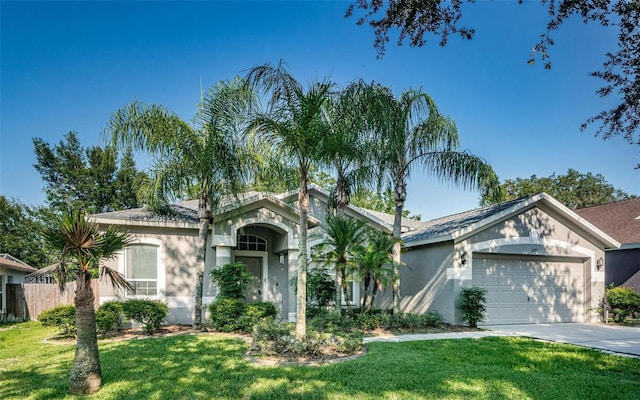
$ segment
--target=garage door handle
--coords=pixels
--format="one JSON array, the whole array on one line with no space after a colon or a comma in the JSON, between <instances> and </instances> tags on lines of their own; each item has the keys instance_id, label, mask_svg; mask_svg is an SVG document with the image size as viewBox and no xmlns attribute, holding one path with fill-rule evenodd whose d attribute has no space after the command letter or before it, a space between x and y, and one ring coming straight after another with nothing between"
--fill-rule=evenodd
<instances>
[{"instance_id":1,"label":"garage door handle","mask_svg":"<svg viewBox=\"0 0 640 400\"><path fill-rule=\"evenodd\" d=\"M530 298L531 297L527 296L527 301L530 302Z\"/></svg>"}]
</instances>

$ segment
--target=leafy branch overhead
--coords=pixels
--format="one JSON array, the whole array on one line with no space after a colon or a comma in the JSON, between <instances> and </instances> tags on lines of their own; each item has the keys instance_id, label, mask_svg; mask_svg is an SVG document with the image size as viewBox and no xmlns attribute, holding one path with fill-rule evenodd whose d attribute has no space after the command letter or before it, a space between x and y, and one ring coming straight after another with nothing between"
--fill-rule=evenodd
<instances>
[{"instance_id":1,"label":"leafy branch overhead","mask_svg":"<svg viewBox=\"0 0 640 400\"><path fill-rule=\"evenodd\" d=\"M603 26L615 26L618 30L618 51L607 52L602 70L589 74L605 81L605 86L598 90L597 94L602 97L619 95L619 103L611 109L603 111L586 120L581 126L582 131L592 124L600 124L595 133L605 139L615 135L622 135L630 143L640 144L640 55L640 2L636 0L540 0L546 9L549 19L538 42L534 46L528 63L533 65L538 58L544 63L544 69L551 69L551 64L548 48L554 45L552 33L558 30L563 23L573 16L581 18L584 23L597 23ZM471 40L476 32L474 28L462 25L463 3L475 3L477 0L453 0L449 1L429 0L422 1L408 0L356 0L348 7L345 17L356 17L358 26L367 24L373 28L375 36L374 45L380 59L384 54L390 31L398 29L397 45L401 46L406 39L412 47L423 47L427 42L427 35L432 34L439 39L440 46L446 46L451 35L456 35L466 40Z\"/></svg>"}]
</instances>

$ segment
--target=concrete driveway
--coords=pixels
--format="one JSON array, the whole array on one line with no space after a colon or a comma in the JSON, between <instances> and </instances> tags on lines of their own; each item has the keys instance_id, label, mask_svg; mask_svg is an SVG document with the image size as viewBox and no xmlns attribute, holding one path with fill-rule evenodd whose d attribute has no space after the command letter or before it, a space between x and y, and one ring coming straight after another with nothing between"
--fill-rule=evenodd
<instances>
[{"instance_id":1,"label":"concrete driveway","mask_svg":"<svg viewBox=\"0 0 640 400\"><path fill-rule=\"evenodd\" d=\"M640 328L625 327L601 324L561 323L555 324L539 324L505 325L483 326L483 328L492 330L496 333L504 335L515 335L555 342L567 343L596 349L617 354L640 357Z\"/></svg>"}]
</instances>

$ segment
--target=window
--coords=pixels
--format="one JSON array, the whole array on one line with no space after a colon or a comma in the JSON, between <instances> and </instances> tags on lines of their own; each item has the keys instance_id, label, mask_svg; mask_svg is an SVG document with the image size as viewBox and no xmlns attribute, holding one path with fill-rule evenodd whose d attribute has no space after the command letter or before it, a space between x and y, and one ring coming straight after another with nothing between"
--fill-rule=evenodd
<instances>
[{"instance_id":1,"label":"window","mask_svg":"<svg viewBox=\"0 0 640 400\"><path fill-rule=\"evenodd\" d=\"M267 247L266 240L256 235L249 234L247 235L239 235L237 242L237 250L260 251L267 251Z\"/></svg>"},{"instance_id":2,"label":"window","mask_svg":"<svg viewBox=\"0 0 640 400\"><path fill-rule=\"evenodd\" d=\"M128 281L134 286L134 290L129 292L130 295L144 296L156 296L158 293L157 287L158 277L158 246L149 244L135 244L126 248L125 253L125 275Z\"/></svg>"}]
</instances>

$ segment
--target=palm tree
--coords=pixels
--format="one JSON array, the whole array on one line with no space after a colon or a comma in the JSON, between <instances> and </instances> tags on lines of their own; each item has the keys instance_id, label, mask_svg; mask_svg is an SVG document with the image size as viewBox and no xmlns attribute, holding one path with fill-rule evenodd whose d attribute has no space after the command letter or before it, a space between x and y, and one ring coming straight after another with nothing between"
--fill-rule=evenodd
<instances>
[{"instance_id":1,"label":"palm tree","mask_svg":"<svg viewBox=\"0 0 640 400\"><path fill-rule=\"evenodd\" d=\"M267 98L268 111L264 112L257 112L252 121L251 128L258 138L268 144L274 153L281 155L282 159L297 167L299 171L298 205L299 211L299 249L296 304L296 335L299 339L306 335L306 276L308 263L307 254L309 196L308 191L308 181L310 168L322 160L321 150L327 129L326 124L322 117L322 110L325 106L331 93L334 84L327 82L314 82L305 90L302 86L286 69L286 64L282 60L275 66L269 63L252 68L248 73L247 80L251 85L260 88Z\"/></svg>"},{"instance_id":2,"label":"palm tree","mask_svg":"<svg viewBox=\"0 0 640 400\"><path fill-rule=\"evenodd\" d=\"M361 80L356 80L332 97L323 111L323 118L327 121L328 134L323 147L323 155L337 175L335 186L332 190L332 202L338 216L344 216L344 211L350 202L351 194L359 189L371 186L375 177L374 168L375 162L371 132L375 122L375 114L371 111L375 106L374 102L378 99L379 86L374 84L368 84Z\"/></svg>"},{"instance_id":3,"label":"palm tree","mask_svg":"<svg viewBox=\"0 0 640 400\"><path fill-rule=\"evenodd\" d=\"M204 96L197 119L200 125L194 128L163 106L135 102L115 112L110 119L107 130L113 143L120 146L130 146L135 150L147 151L154 157L155 163L152 169L152 178L142 191L148 207L157 212L167 211L167 204L174 199L184 197L186 193L197 193L199 204L198 216L200 221L196 268L194 327L198 329L202 328L202 300L206 245L211 223L215 227L213 217L220 208L225 197L234 196L242 192L245 179L245 154L240 134L244 129L244 118L254 98L242 80L237 78L231 82L223 81L213 86Z\"/></svg>"},{"instance_id":4,"label":"palm tree","mask_svg":"<svg viewBox=\"0 0 640 400\"><path fill-rule=\"evenodd\" d=\"M338 313L341 309L341 300L343 294L346 298L347 292L345 283L347 271L352 269L350 264L352 260L354 250L364 241L366 230L366 226L362 221L352 218L337 216L328 216L325 222L322 226L323 238L322 242L318 245L321 250L320 257L327 263L333 265L335 273L336 283L336 295L335 308Z\"/></svg>"},{"instance_id":5,"label":"palm tree","mask_svg":"<svg viewBox=\"0 0 640 400\"><path fill-rule=\"evenodd\" d=\"M395 241L393 249L394 272L395 278L393 284L393 313L400 313L400 301L398 268L401 262L400 256L402 216L407 194L407 182L411 172L420 167L441 181L449 181L464 188L478 188L497 187L498 180L491 166L480 158L466 151L459 151L459 141L457 129L454 121L439 112L432 98L419 90L408 89L404 91L398 100L388 91L385 104L376 111L380 117L378 121L379 146L380 152L378 156L383 166L383 176L389 186L395 190L395 215L392 234Z\"/></svg>"},{"instance_id":6,"label":"palm tree","mask_svg":"<svg viewBox=\"0 0 640 400\"><path fill-rule=\"evenodd\" d=\"M111 226L101 233L97 223L88 221L83 212L76 210L68 210L53 218L51 225L44 230L43 235L47 243L60 252L60 258L58 263L39 271L38 275L53 273L62 292L65 288L65 284L75 275L76 288L74 301L76 310L77 340L75 355L70 376L70 389L73 394L90 394L99 390L101 383L101 371L96 332L96 318L94 306L94 295L91 283L94 275L108 278L115 288L134 289L118 272L100 264L105 260L112 258L130 242L130 235Z\"/></svg>"},{"instance_id":7,"label":"palm tree","mask_svg":"<svg viewBox=\"0 0 640 400\"><path fill-rule=\"evenodd\" d=\"M364 294L362 300L362 308L366 310L370 310L375 301L376 295L379 289L385 287L393 281L393 269L389 268L392 264L392 259L391 255L394 243L393 238L386 232L370 229L367 232L367 246L358 246L355 252L353 263L356 272L363 282ZM371 291L371 295L369 297L369 291Z\"/></svg>"}]
</instances>

